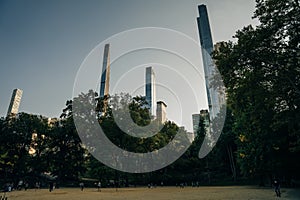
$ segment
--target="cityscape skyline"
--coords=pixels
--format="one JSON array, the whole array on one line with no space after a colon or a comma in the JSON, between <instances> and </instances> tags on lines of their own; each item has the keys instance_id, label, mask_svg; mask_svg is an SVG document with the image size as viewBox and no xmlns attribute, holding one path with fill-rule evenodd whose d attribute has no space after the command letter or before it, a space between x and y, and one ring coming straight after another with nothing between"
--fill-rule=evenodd
<instances>
[{"instance_id":1,"label":"cityscape skyline","mask_svg":"<svg viewBox=\"0 0 300 200\"><path fill-rule=\"evenodd\" d=\"M71 8L67 2L50 1L43 4L39 3L33 4L32 2L15 4L9 1L2 1L1 12L0 40L2 44L0 48L1 71L0 75L3 82L0 87L1 92L0 103L0 115L4 117L7 110L12 89L20 87L25 91L19 111L43 115L49 117L56 117L60 115L66 101L71 98L75 75L81 63L90 50L96 45L111 35L132 28L148 26L153 26L169 28L185 33L198 42L198 32L196 24L197 6L203 3L208 6L214 41L227 40L232 39L235 31L250 23L255 23L251 18L254 7L254 2L242 1L226 1L222 2L210 1L187 1L183 2L177 1L151 2L129 0L121 5L102 1L90 3L73 2ZM169 110L168 115L171 120L179 121L172 102L167 101ZM103 17L112 12L122 14L122 19L116 16L112 16L108 19ZM191 113L188 120L190 124L179 124L191 129ZM157 15L153 16L151 10L158 7ZM14 74L18 77L11 81L9 74ZM238 8L236 13L232 12L232 7ZM164 72L159 74L168 78ZM198 109L191 108L195 114ZM181 12L180 16L175 14ZM18 13L16 16L11 13ZM169 10L175 11L170 13ZM203 103L203 107L207 106Z\"/></svg>"},{"instance_id":2,"label":"cityscape skyline","mask_svg":"<svg viewBox=\"0 0 300 200\"><path fill-rule=\"evenodd\" d=\"M147 107L149 110L150 116L151 114L154 119L157 119L159 123L164 124L167 120L167 110L166 112L167 105L162 101L156 101L156 87L155 74L153 69L152 66L150 66L145 68L145 98L148 104ZM102 63L103 63L102 67L100 87L99 97L102 98L109 95L110 67L110 44L108 43L109 44L105 44L104 48L103 57ZM107 103L106 99L105 102L105 108L107 104Z\"/></svg>"}]
</instances>

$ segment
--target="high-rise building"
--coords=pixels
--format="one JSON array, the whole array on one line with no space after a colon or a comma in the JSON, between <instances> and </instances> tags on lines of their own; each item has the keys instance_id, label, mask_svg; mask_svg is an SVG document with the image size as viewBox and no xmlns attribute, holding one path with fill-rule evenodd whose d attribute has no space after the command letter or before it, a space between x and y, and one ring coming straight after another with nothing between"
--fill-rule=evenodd
<instances>
[{"instance_id":1,"label":"high-rise building","mask_svg":"<svg viewBox=\"0 0 300 200\"><path fill-rule=\"evenodd\" d=\"M209 129L210 122L208 110L200 110L200 113L198 114L194 114L192 115L193 127L193 131L195 135L196 136L197 136L197 132L200 127L200 120L202 120L202 122L201 127L203 125L206 133L208 133Z\"/></svg>"},{"instance_id":2,"label":"high-rise building","mask_svg":"<svg viewBox=\"0 0 300 200\"><path fill-rule=\"evenodd\" d=\"M200 118L200 114L193 114L192 117L193 128L193 132L196 136L197 134L197 132L199 128Z\"/></svg>"},{"instance_id":3,"label":"high-rise building","mask_svg":"<svg viewBox=\"0 0 300 200\"><path fill-rule=\"evenodd\" d=\"M204 69L206 85L207 94L209 110L209 115L211 120L216 117L216 116L220 111L219 95L219 91L213 87L212 88L211 84L214 74L215 68L213 60L211 55L213 51L213 45L210 27L207 10L206 6L202 4L198 6L199 13L199 17L197 19L199 33L201 49Z\"/></svg>"},{"instance_id":4,"label":"high-rise building","mask_svg":"<svg viewBox=\"0 0 300 200\"><path fill-rule=\"evenodd\" d=\"M210 118L208 110L200 110L200 119L204 120L203 121L204 128L206 132L207 134L209 130L210 131L209 127L210 123Z\"/></svg>"},{"instance_id":5,"label":"high-rise building","mask_svg":"<svg viewBox=\"0 0 300 200\"><path fill-rule=\"evenodd\" d=\"M109 89L110 73L110 50L109 52L110 45L108 44L106 44L104 48L103 61L102 71L101 78L100 91L99 96L100 98L107 97L109 93ZM108 103L107 99L104 99L103 102L103 110L101 110L102 115L103 114L106 112Z\"/></svg>"},{"instance_id":6,"label":"high-rise building","mask_svg":"<svg viewBox=\"0 0 300 200\"><path fill-rule=\"evenodd\" d=\"M156 108L155 110L156 104L156 96L155 79L155 75L154 71L152 67L147 67L146 70L146 84L145 86L146 100L148 104L148 108L150 112L150 113L153 117L155 114Z\"/></svg>"},{"instance_id":7,"label":"high-rise building","mask_svg":"<svg viewBox=\"0 0 300 200\"><path fill-rule=\"evenodd\" d=\"M14 115L15 115L19 112L18 111L20 104L22 96L23 91L19 89L14 89L12 95L10 103L7 114L7 116Z\"/></svg>"},{"instance_id":8,"label":"high-rise building","mask_svg":"<svg viewBox=\"0 0 300 200\"><path fill-rule=\"evenodd\" d=\"M162 101L158 101L157 104L156 115L156 119L157 119L159 123L164 124L167 120L166 113L167 115L166 110L167 105Z\"/></svg>"},{"instance_id":9,"label":"high-rise building","mask_svg":"<svg viewBox=\"0 0 300 200\"><path fill-rule=\"evenodd\" d=\"M104 96L109 94L109 90L110 72L110 54L109 50L110 46L109 44L106 44L104 48L103 61L102 71L101 78L100 91L99 95L100 97L104 97Z\"/></svg>"}]
</instances>

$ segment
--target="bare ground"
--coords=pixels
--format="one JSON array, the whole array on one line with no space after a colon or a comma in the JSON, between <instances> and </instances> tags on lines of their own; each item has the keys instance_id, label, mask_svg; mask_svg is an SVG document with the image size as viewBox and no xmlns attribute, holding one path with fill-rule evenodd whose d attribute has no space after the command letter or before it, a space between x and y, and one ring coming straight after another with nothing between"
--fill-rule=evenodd
<instances>
[{"instance_id":1,"label":"bare ground","mask_svg":"<svg viewBox=\"0 0 300 200\"><path fill-rule=\"evenodd\" d=\"M275 192L270 188L260 188L249 186L229 186L227 187L201 187L197 188L187 187L183 188L173 187L160 187L151 189L145 188L121 188L117 190L110 188L105 188L98 192L97 189L91 188L87 188L82 191L78 188L65 188L57 189L50 193L47 189L42 189L37 191L33 190L21 191L14 191L6 194L9 200L122 200L194 200L269 200L280 199L275 196ZM300 191L293 189L282 189L282 200L300 200Z\"/></svg>"}]
</instances>

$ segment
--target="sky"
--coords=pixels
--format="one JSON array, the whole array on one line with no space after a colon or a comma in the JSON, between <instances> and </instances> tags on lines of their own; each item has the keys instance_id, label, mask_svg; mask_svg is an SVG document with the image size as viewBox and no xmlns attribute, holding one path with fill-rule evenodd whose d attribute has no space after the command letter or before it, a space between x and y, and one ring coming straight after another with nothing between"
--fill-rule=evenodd
<instances>
[{"instance_id":1,"label":"sky","mask_svg":"<svg viewBox=\"0 0 300 200\"><path fill-rule=\"evenodd\" d=\"M143 95L144 89L145 67L153 66L156 75L157 87L157 100L163 100L167 105L167 118L181 126L185 126L187 130L192 131L192 119L191 115L207 108L207 103L204 85L201 53L195 44L199 44L199 38L196 20L198 13L197 5L206 4L208 11L213 40L213 42L233 40L233 36L237 30L249 24L254 24L258 23L251 18L255 9L254 0L155 0L151 1L145 0L89 0L85 1L77 0L0 0L0 117L6 115L13 89L18 88L23 89L23 95L20 106L19 112L38 114L49 117L59 117L67 99L72 99L75 82L89 82L91 78L82 75L89 63L98 60L94 65L98 67L93 73L96 80L91 83L95 90L100 90L97 84L102 66L103 44L107 42L111 43L111 82L110 93L128 92L134 95ZM156 49L147 48L135 50L138 39L148 41L147 47L153 43L161 47ZM178 54L171 51L181 48L187 50ZM191 64L186 63L183 58L187 58ZM184 44L190 44L193 48L190 48ZM142 27L159 27L158 29Z\"/></svg>"}]
</instances>

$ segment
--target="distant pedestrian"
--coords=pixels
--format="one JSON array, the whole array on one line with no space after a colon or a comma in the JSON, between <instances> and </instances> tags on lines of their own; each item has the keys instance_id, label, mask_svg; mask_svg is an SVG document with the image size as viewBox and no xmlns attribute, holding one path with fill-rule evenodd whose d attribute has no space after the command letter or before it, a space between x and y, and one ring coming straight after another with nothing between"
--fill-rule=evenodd
<instances>
[{"instance_id":1,"label":"distant pedestrian","mask_svg":"<svg viewBox=\"0 0 300 200\"><path fill-rule=\"evenodd\" d=\"M84 187L84 183L82 182L81 181L79 185L81 189L81 191L83 191Z\"/></svg>"},{"instance_id":2,"label":"distant pedestrian","mask_svg":"<svg viewBox=\"0 0 300 200\"><path fill-rule=\"evenodd\" d=\"M180 188L184 188L184 183L182 183L184 182L180 183Z\"/></svg>"},{"instance_id":3,"label":"distant pedestrian","mask_svg":"<svg viewBox=\"0 0 300 200\"><path fill-rule=\"evenodd\" d=\"M30 187L29 186L28 182L25 182L24 189L25 187L25 191L28 191L26 190Z\"/></svg>"},{"instance_id":4,"label":"distant pedestrian","mask_svg":"<svg viewBox=\"0 0 300 200\"><path fill-rule=\"evenodd\" d=\"M101 183L100 180L97 184L98 192L101 192Z\"/></svg>"},{"instance_id":5,"label":"distant pedestrian","mask_svg":"<svg viewBox=\"0 0 300 200\"><path fill-rule=\"evenodd\" d=\"M50 181L49 184L49 191L52 192L53 190L53 188L54 186L52 181Z\"/></svg>"},{"instance_id":6,"label":"distant pedestrian","mask_svg":"<svg viewBox=\"0 0 300 200\"><path fill-rule=\"evenodd\" d=\"M115 180L114 183L116 191L118 191L119 185L119 181L117 180Z\"/></svg>"},{"instance_id":7,"label":"distant pedestrian","mask_svg":"<svg viewBox=\"0 0 300 200\"><path fill-rule=\"evenodd\" d=\"M37 182L35 184L35 191L39 189L40 189L40 184L41 183Z\"/></svg>"},{"instance_id":8,"label":"distant pedestrian","mask_svg":"<svg viewBox=\"0 0 300 200\"><path fill-rule=\"evenodd\" d=\"M12 184L8 183L7 187L7 191L10 192L12 191Z\"/></svg>"},{"instance_id":9,"label":"distant pedestrian","mask_svg":"<svg viewBox=\"0 0 300 200\"><path fill-rule=\"evenodd\" d=\"M149 189L152 189L153 187L153 183L149 183L148 186Z\"/></svg>"},{"instance_id":10,"label":"distant pedestrian","mask_svg":"<svg viewBox=\"0 0 300 200\"><path fill-rule=\"evenodd\" d=\"M279 179L275 178L273 183L275 191L277 197L281 197L280 184L280 183Z\"/></svg>"},{"instance_id":11,"label":"distant pedestrian","mask_svg":"<svg viewBox=\"0 0 300 200\"><path fill-rule=\"evenodd\" d=\"M21 179L18 183L17 188L19 190L21 190L23 185L23 181Z\"/></svg>"}]
</instances>

